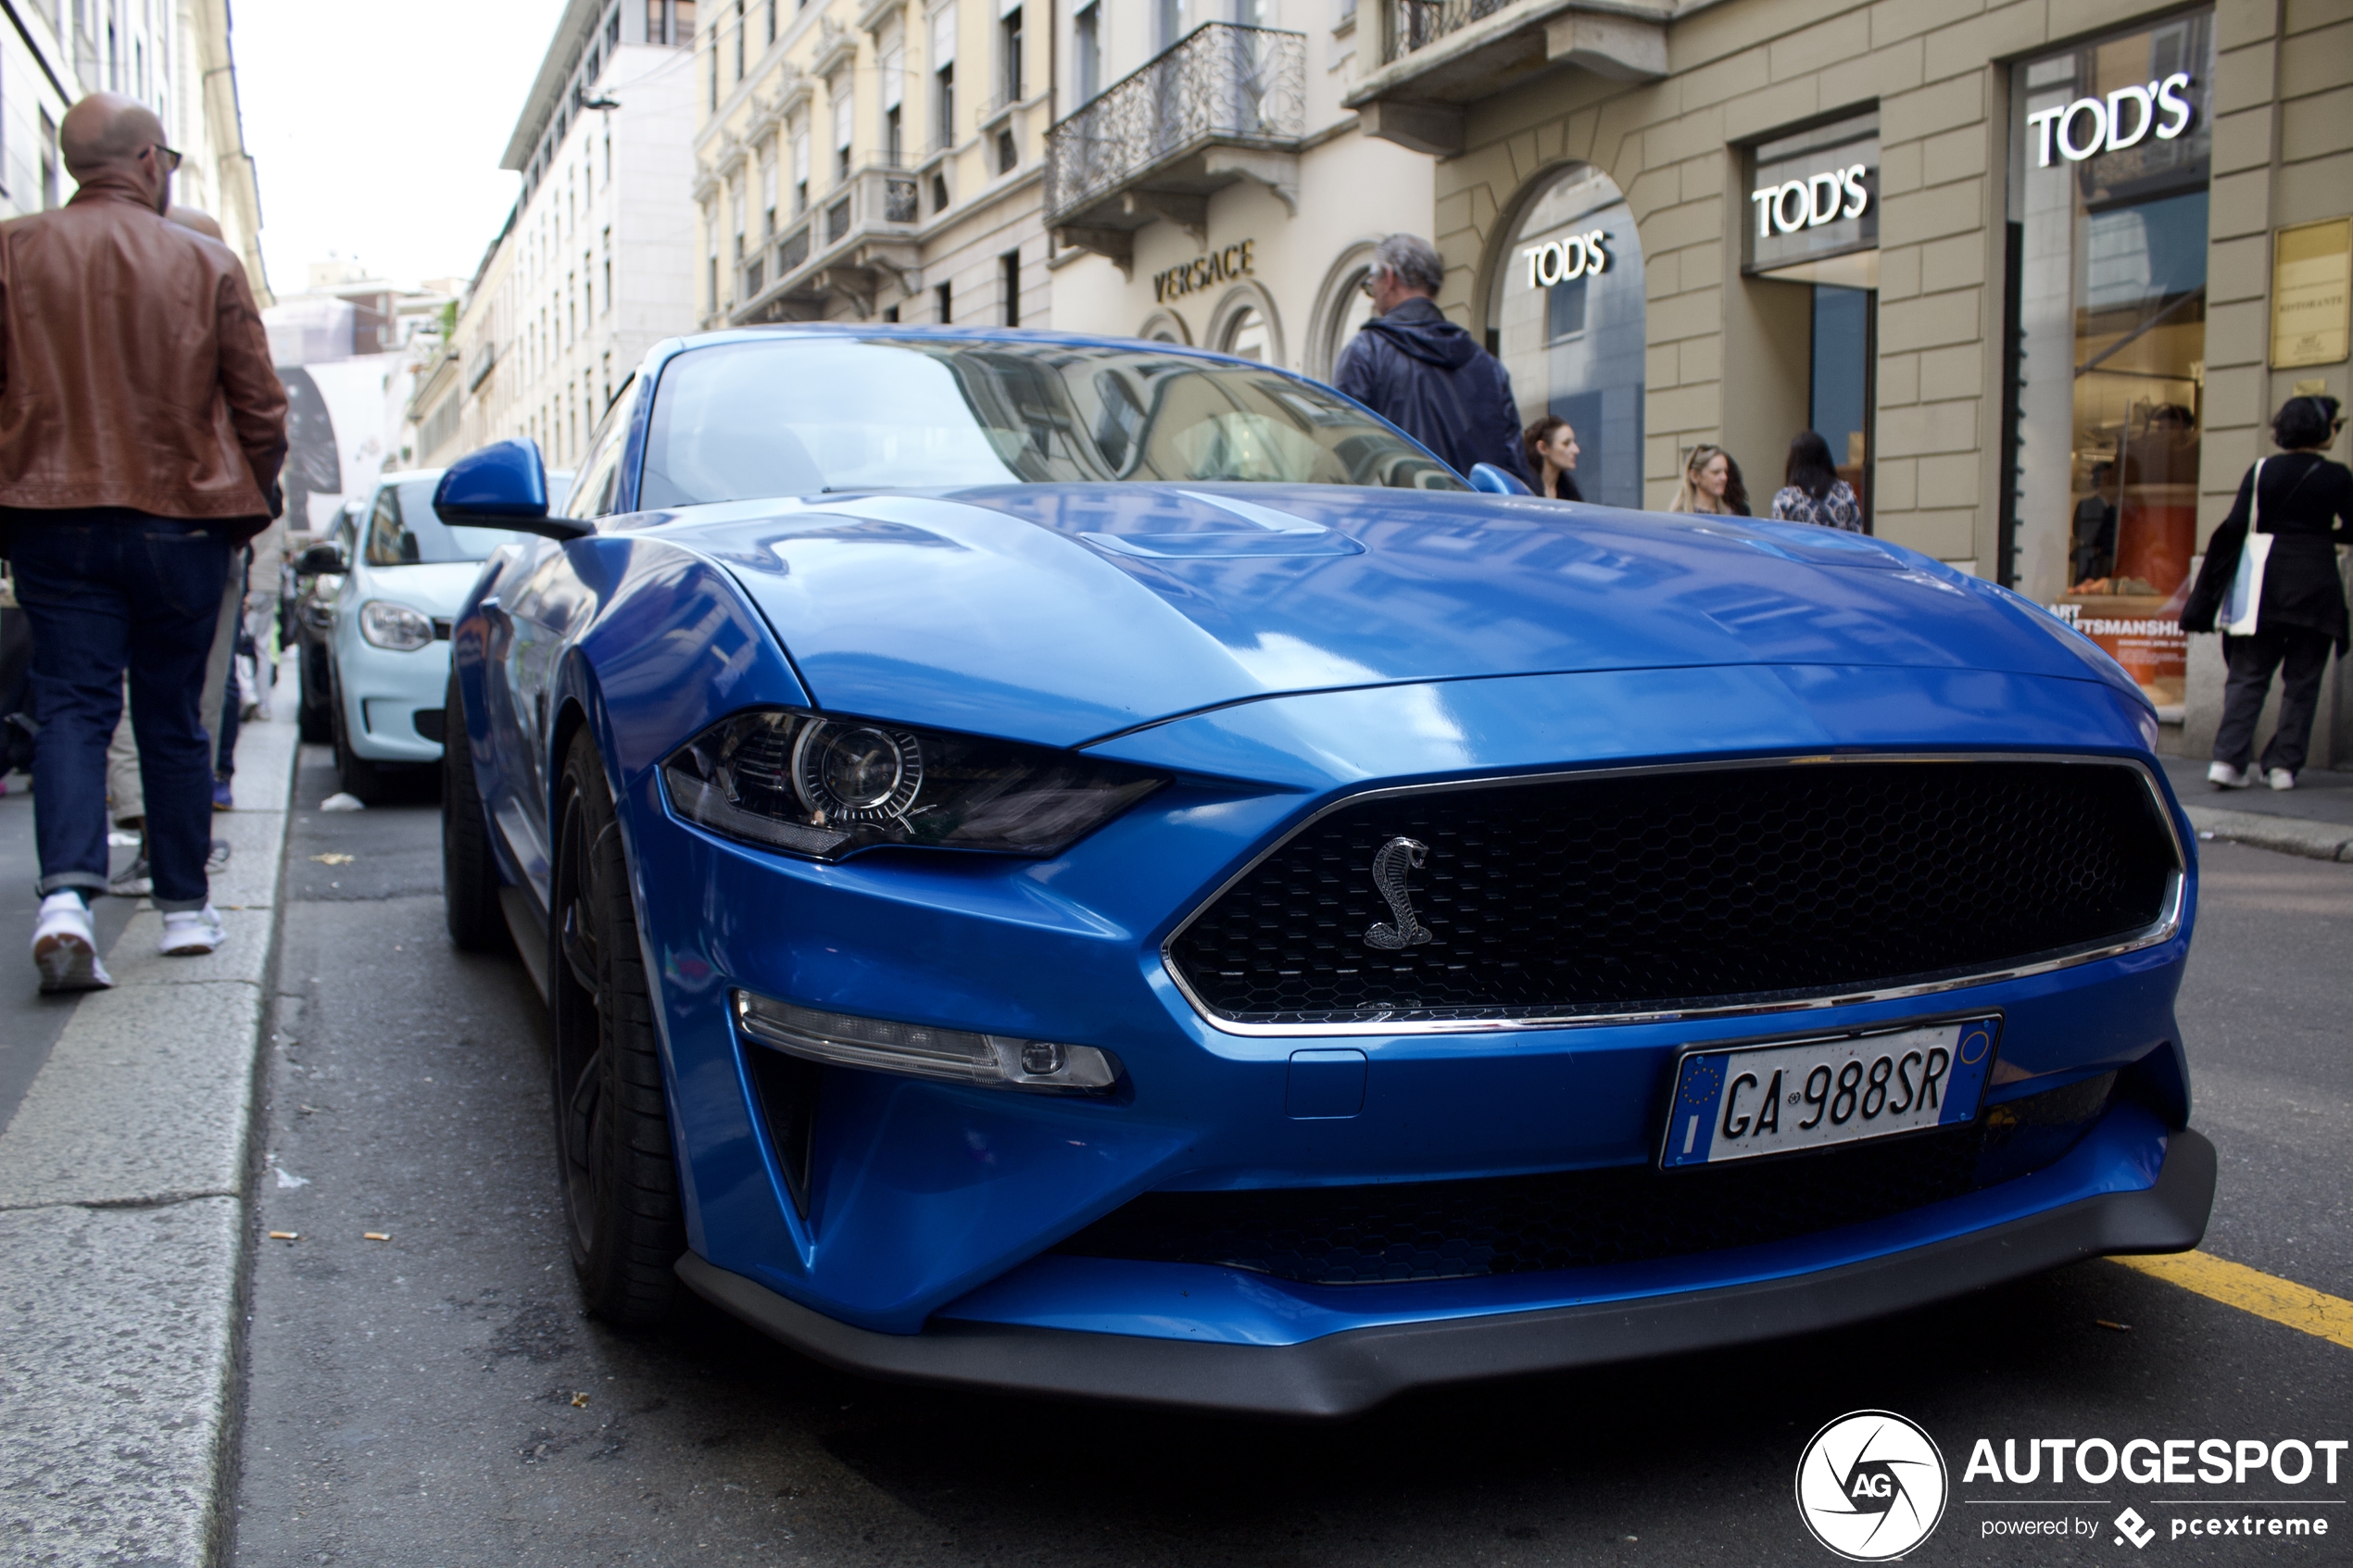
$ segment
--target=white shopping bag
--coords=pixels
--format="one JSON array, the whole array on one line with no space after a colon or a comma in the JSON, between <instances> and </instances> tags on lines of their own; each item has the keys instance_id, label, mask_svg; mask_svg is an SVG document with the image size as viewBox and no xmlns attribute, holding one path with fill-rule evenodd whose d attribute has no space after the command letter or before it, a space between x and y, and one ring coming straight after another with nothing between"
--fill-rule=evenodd
<instances>
[{"instance_id":1,"label":"white shopping bag","mask_svg":"<svg viewBox=\"0 0 2353 1568\"><path fill-rule=\"evenodd\" d=\"M2247 531L2231 588L2217 617L2218 629L2227 635L2252 635L2257 630L2264 577L2272 537L2259 532L2259 477L2265 459L2259 459L2250 483L2250 514Z\"/></svg>"}]
</instances>

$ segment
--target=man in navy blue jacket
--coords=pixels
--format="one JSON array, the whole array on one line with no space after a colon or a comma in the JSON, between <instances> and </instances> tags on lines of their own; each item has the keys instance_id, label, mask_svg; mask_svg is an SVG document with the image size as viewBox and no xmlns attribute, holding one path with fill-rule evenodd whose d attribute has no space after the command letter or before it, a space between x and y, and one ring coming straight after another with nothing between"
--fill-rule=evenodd
<instances>
[{"instance_id":1,"label":"man in navy blue jacket","mask_svg":"<svg viewBox=\"0 0 2353 1568\"><path fill-rule=\"evenodd\" d=\"M1466 476L1474 464L1486 461L1529 483L1520 418L1506 370L1460 326L1446 319L1432 302L1444 279L1442 262L1430 244L1416 236L1393 233L1380 242L1365 286L1378 311L1342 352L1334 379L1338 389L1383 416Z\"/></svg>"}]
</instances>

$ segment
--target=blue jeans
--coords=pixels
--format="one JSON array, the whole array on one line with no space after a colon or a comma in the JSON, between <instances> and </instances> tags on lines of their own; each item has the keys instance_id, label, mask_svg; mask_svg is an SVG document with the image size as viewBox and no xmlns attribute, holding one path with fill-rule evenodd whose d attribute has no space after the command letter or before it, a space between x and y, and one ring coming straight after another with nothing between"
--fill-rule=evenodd
<instances>
[{"instance_id":1,"label":"blue jeans","mask_svg":"<svg viewBox=\"0 0 2353 1568\"><path fill-rule=\"evenodd\" d=\"M6 516L16 593L32 630L32 709L40 724L33 771L41 895L66 889L103 893L107 887L106 751L120 713L126 668L145 796L154 903L164 911L201 909L207 903L213 747L198 708L231 551L224 534L202 524L118 508L35 511L11 508Z\"/></svg>"}]
</instances>

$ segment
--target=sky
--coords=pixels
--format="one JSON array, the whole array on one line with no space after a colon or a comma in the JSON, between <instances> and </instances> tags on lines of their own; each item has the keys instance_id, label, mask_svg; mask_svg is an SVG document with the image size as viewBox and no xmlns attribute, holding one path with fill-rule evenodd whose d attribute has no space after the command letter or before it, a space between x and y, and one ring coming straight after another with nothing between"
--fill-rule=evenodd
<instances>
[{"instance_id":1,"label":"sky","mask_svg":"<svg viewBox=\"0 0 2353 1568\"><path fill-rule=\"evenodd\" d=\"M562 9L564 0L234 0L233 43L246 145L256 160L263 220L261 239L271 289L283 296L307 288L308 264L335 253L406 286L434 277L470 278L508 215L520 180L498 164Z\"/></svg>"}]
</instances>

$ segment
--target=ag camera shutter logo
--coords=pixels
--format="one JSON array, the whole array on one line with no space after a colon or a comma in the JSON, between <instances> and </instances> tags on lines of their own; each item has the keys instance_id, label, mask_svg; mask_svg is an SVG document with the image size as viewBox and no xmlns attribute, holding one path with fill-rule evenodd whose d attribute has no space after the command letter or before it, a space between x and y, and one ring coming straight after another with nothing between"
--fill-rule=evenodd
<instances>
[{"instance_id":1,"label":"ag camera shutter logo","mask_svg":"<svg viewBox=\"0 0 2353 1568\"><path fill-rule=\"evenodd\" d=\"M1802 1452L1794 1486L1800 1517L1817 1540L1834 1554L1853 1562L1877 1562L1901 1557L1934 1532L1948 1501L1948 1476L1941 1452L1924 1429L1904 1417L1885 1411L1860 1411L1837 1418L1817 1432Z\"/></svg>"}]
</instances>

